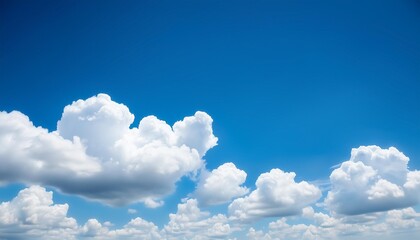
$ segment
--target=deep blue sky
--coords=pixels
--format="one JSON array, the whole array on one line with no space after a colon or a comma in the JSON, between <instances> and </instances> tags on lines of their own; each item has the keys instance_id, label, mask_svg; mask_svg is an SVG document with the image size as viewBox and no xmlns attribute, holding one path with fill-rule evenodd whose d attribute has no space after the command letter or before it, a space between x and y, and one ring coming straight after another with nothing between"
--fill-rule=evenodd
<instances>
[{"instance_id":1,"label":"deep blue sky","mask_svg":"<svg viewBox=\"0 0 420 240\"><path fill-rule=\"evenodd\" d=\"M212 169L230 160L248 173L247 185L252 186L259 174L277 166L286 171L296 171L298 179L304 178L308 180L327 179L332 169L328 168L349 158L351 147L374 144L387 148L393 145L410 157L410 168L420 169L420 0L372 1L166 1L92 1L1 1L0 5L0 108L7 111L18 110L28 115L35 124L54 130L64 106L77 99L84 99L102 92L109 94L115 101L125 103L136 116L135 126L142 117L153 114L171 124L198 110L207 111L214 120L214 130L220 144L206 155L208 168ZM178 202L181 194L172 201Z\"/></svg>"}]
</instances>

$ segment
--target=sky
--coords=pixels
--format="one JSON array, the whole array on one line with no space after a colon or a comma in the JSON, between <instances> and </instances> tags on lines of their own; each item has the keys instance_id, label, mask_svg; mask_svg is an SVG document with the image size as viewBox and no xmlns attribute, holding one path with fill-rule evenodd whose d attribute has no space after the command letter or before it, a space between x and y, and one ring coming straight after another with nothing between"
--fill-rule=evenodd
<instances>
[{"instance_id":1,"label":"sky","mask_svg":"<svg viewBox=\"0 0 420 240\"><path fill-rule=\"evenodd\" d=\"M332 1L328 0L228 1L10 1L0 0L0 239L382 239L415 239L420 233L420 3L416 0Z\"/></svg>"}]
</instances>

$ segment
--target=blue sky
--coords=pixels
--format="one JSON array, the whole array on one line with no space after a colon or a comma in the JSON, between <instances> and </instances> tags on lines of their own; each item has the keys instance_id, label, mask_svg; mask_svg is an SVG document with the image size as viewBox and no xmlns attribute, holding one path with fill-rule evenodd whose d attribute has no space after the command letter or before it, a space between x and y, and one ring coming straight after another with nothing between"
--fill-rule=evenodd
<instances>
[{"instance_id":1,"label":"blue sky","mask_svg":"<svg viewBox=\"0 0 420 240\"><path fill-rule=\"evenodd\" d=\"M137 218L157 226L156 236L130 232L127 237L192 239L191 234L202 237L243 238L292 238L293 234L281 237L278 232L296 231L299 240L306 231L321 239L335 238L342 228L363 229L347 235L360 239L373 239L367 226L376 226L382 239L394 239L399 234L417 235L420 229L419 206L420 132L420 5L418 1L283 1L113 1L0 1L0 28L0 137L4 149L0 153L0 201L4 203L0 209L3 216L18 209L18 202L28 196L49 197L46 191L53 191L53 208L60 209L67 202L68 210L60 219L66 222L77 221L60 235L66 238L122 238L122 232L129 230L128 222ZM173 232L180 220L168 214L182 214L183 205L209 214L188 215L191 223L201 221L209 229L218 229L220 235L210 235L191 225L182 234ZM24 220L8 221L0 216L0 238L46 237L43 231L40 236L28 230ZM276 208L253 216L252 195L264 200L273 197ZM179 167L167 180L143 165L151 155L156 156L154 163L169 169ZM132 175L106 169L106 162L118 159L134 169ZM226 180L227 196L206 184L209 179ZM151 115L167 123L163 124L150 118L144 121L145 130L154 127L150 136L138 129L140 120ZM338 173L347 173L354 188L345 194L343 180ZM336 232L328 232L321 226L328 218ZM93 121L87 120L103 108L110 110ZM363 209L352 208L350 196L354 196ZM392 229L385 224L394 221L401 223L401 228ZM40 167L33 174L25 173L25 166ZM150 208L145 202L150 196L158 207ZM286 230L278 231L284 216L288 224ZM22 236L8 235L11 229L20 229ZM15 109L34 123L31 127L21 114L10 114ZM286 181L289 171L296 174L294 181ZM281 202L282 197L290 197L294 205ZM153 143L154 150L144 149L145 143ZM353 176L352 167L365 170ZM32 230L44 228L35 220ZM50 130L46 135L33 126ZM297 224L305 224L304 230L298 230ZM365 176L369 182L357 184ZM154 232L138 226L138 231ZM222 214L223 219L215 219L216 214ZM141 154L126 157L138 150ZM99 192L109 186L110 192ZM389 168L401 170L394 174ZM297 194L307 191L308 196ZM255 185L258 178L261 188Z\"/></svg>"}]
</instances>

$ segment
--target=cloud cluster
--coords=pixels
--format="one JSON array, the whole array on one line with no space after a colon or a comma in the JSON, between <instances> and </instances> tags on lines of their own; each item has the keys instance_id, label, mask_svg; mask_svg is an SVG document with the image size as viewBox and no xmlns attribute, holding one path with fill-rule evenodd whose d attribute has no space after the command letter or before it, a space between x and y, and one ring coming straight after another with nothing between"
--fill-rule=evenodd
<instances>
[{"instance_id":1,"label":"cloud cluster","mask_svg":"<svg viewBox=\"0 0 420 240\"><path fill-rule=\"evenodd\" d=\"M292 172L288 173L278 169L272 169L270 172L261 174L256 182L256 190L252 191L249 195L242 198L235 199L229 206L229 213L231 218L243 221L248 221L265 217L274 217L294 215L299 214L302 209L308 205L318 200L321 196L321 191L315 186L304 181L298 182L294 180L296 174Z\"/></svg>"},{"instance_id":2,"label":"cloud cluster","mask_svg":"<svg viewBox=\"0 0 420 240\"><path fill-rule=\"evenodd\" d=\"M78 235L80 238L103 239L146 239L150 240L157 239L192 239L196 240L217 239L224 239L232 233L227 217L221 214L210 216L210 212L204 212L200 210L196 199L189 199L178 205L177 212L169 214L169 222L160 230L156 225L143 219L139 218L132 219L120 229L111 229L95 219L89 219L84 225L79 227Z\"/></svg>"},{"instance_id":3,"label":"cloud cluster","mask_svg":"<svg viewBox=\"0 0 420 240\"><path fill-rule=\"evenodd\" d=\"M82 226L78 225L77 221L73 218L67 217L68 208L68 204L53 204L53 193L40 186L31 186L20 191L16 197L8 202L4 202L0 204L0 239L82 239L80 238L93 239L161 239L158 227L152 223L146 221L140 218L133 219L121 229L109 230L107 226L109 223L101 223L95 219L90 219Z\"/></svg>"},{"instance_id":4,"label":"cloud cluster","mask_svg":"<svg viewBox=\"0 0 420 240\"><path fill-rule=\"evenodd\" d=\"M76 220L67 216L69 206L66 204L54 204L52 192L46 191L45 188L38 186L31 186L31 187L21 190L15 198L8 202L4 202L0 204L0 239L203 239L224 238L232 233L227 217L221 214L210 216L210 213L201 211L198 207L198 203L196 199L188 199L183 203L179 204L177 212L169 215L170 221L160 230L155 224L138 217L131 220L121 228L117 229L109 229L113 226L110 222L101 223L96 219L90 219L83 225L78 225Z\"/></svg>"},{"instance_id":5,"label":"cloud cluster","mask_svg":"<svg viewBox=\"0 0 420 240\"><path fill-rule=\"evenodd\" d=\"M163 203L162 198L174 192L176 183L183 177L200 173L195 191L179 205L176 213L169 214L169 222L161 228L141 218L135 218L120 228L114 229L111 223L91 219L81 226L75 219L67 216L68 204L53 204L52 193L39 186L33 186L22 190L14 199L0 204L0 239L61 239L225 239L238 236L242 238L243 229L261 218L278 217L276 221L270 223L266 232L250 228L247 235L251 239L356 239L367 232L371 233L367 238L372 239L385 231L390 236L395 233L412 235L420 232L419 214L412 207L420 202L420 171L408 169L409 158L394 147L383 149L377 146L363 146L352 149L350 159L332 171L329 180L331 185L324 198L316 206L324 208L316 213L312 207L322 196L321 190L316 186L305 181L295 182L296 174L276 168L259 176L252 192L244 184L248 174L231 163L226 163L211 171L206 170L203 158L208 150L217 145L218 139L213 134L211 117L202 111L177 122L171 126L154 116L148 116L141 119L137 127L132 127L134 116L125 105L114 102L107 94L100 94L85 100L78 100L65 107L55 132L34 125L28 117L19 112L0 112L0 184L17 182L29 185L37 184L114 206L140 202L151 208L160 207ZM228 215L220 214L212 215L199 207L228 203ZM290 217L305 219L304 223L294 224L289 223ZM137 213L135 209L128 209L129 214Z\"/></svg>"},{"instance_id":6,"label":"cloud cluster","mask_svg":"<svg viewBox=\"0 0 420 240\"><path fill-rule=\"evenodd\" d=\"M407 166L409 158L395 148L383 149L377 146L363 146L352 149L350 160L343 162L340 166L331 173L330 178L332 188L325 199L325 203L329 209L338 214L353 215L408 207L417 204L420 200L420 171L409 171Z\"/></svg>"},{"instance_id":7,"label":"cloud cluster","mask_svg":"<svg viewBox=\"0 0 420 240\"><path fill-rule=\"evenodd\" d=\"M169 221L161 230L153 223L138 217L131 220L120 228L113 228L113 224L109 222L102 223L95 219L89 219L85 224L78 224L76 220L67 216L69 206L65 204L54 204L52 192L46 191L44 187L32 186L20 191L14 199L0 204L0 239L115 239L147 239L151 240L166 239L233 239L237 237L244 240L246 234L249 239L383 239L394 239L398 236L407 239L414 239L420 232L420 214L412 208L408 208L377 213L371 213L354 216L334 216L319 212L315 212L312 207L304 207L301 216L283 217L268 224L268 231L256 230L248 225L240 224L222 214L211 215L207 212L200 210L197 199L188 199L178 205L177 213L169 214ZM289 222L290 218L295 222L297 217L305 219L305 224L301 223L295 224ZM249 228L248 233L244 232Z\"/></svg>"},{"instance_id":8,"label":"cloud cluster","mask_svg":"<svg viewBox=\"0 0 420 240\"><path fill-rule=\"evenodd\" d=\"M209 172L203 170L201 174L201 178L198 184L196 192L194 194L201 204L206 205L215 205L230 202L233 198L243 196L249 192L248 188L241 186L245 181L247 174L242 170L238 169L233 163L226 163Z\"/></svg>"},{"instance_id":9,"label":"cloud cluster","mask_svg":"<svg viewBox=\"0 0 420 240\"><path fill-rule=\"evenodd\" d=\"M78 195L112 205L120 205L136 202L143 202L150 207L157 207L163 203L158 200L174 191L176 183L181 177L192 174L202 167L204 153L217 144L217 139L212 133L212 118L204 112L196 112L194 116L187 117L171 126L153 116L146 117L141 120L138 127L130 128L135 118L125 105L116 103L107 94L100 94L85 100L79 100L66 107L57 125L57 131L51 132L40 127L35 127L26 116L18 112L0 112L0 144L5 147L0 150L0 182L16 182L33 183L52 186L66 193Z\"/></svg>"},{"instance_id":10,"label":"cloud cluster","mask_svg":"<svg viewBox=\"0 0 420 240\"><path fill-rule=\"evenodd\" d=\"M333 217L327 214L319 212L315 212L311 207L304 209L303 219L304 217L309 224L289 224L287 218L281 218L276 221L269 223L267 232L260 231L250 228L247 235L249 239L267 240L270 239L306 239L310 240L317 239L386 239L394 239L398 238L413 239L420 233L420 214L416 212L413 208L407 208L398 210L394 210L373 214L365 214L357 216L349 216Z\"/></svg>"},{"instance_id":11,"label":"cloud cluster","mask_svg":"<svg viewBox=\"0 0 420 240\"><path fill-rule=\"evenodd\" d=\"M227 237L232 231L228 222L228 218L224 215L220 214L209 217L210 213L201 211L198 206L198 203L196 199L187 199L184 203L178 204L178 211L174 214L169 214L170 221L164 228L163 232L167 239L199 239L222 238Z\"/></svg>"},{"instance_id":12,"label":"cloud cluster","mask_svg":"<svg viewBox=\"0 0 420 240\"><path fill-rule=\"evenodd\" d=\"M110 230L106 223L102 224L98 220L94 219L89 219L84 225L79 227L79 230L77 236L84 239L126 239L142 239L155 240L162 239L161 235L157 226L153 223L147 221L138 217L131 220L125 225L119 229Z\"/></svg>"}]
</instances>

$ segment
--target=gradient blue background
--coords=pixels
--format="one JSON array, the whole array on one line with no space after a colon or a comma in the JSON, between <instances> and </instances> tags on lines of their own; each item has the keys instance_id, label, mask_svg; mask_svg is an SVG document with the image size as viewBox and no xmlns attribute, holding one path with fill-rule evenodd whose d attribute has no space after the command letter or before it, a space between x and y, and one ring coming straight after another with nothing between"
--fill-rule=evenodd
<instances>
[{"instance_id":1,"label":"gradient blue background","mask_svg":"<svg viewBox=\"0 0 420 240\"><path fill-rule=\"evenodd\" d=\"M198 110L206 111L214 118L214 134L219 137L219 146L209 151L206 157L208 169L212 169L229 160L248 173L247 186L253 186L258 175L275 167L296 172L298 180L327 180L331 171L330 167L348 159L352 147L375 144L385 149L393 145L410 157L410 169L420 169L420 0L336 1L299 0L259 1L11 1L0 0L0 110L18 110L29 116L35 125L55 130L64 106L78 99L84 99L101 92L108 93L115 101L126 104L136 116L135 125L145 116L153 114L171 124ZM126 209L111 208L88 202L74 196L66 196L55 193L55 201L70 203L70 215L82 222L90 217L122 224L134 216L126 214ZM165 207L153 210L146 209L140 205L130 206L139 210L139 215L160 225L168 221L167 212L175 212L177 203L195 188L190 180L182 180L179 184L177 193L167 198ZM14 185L0 188L0 200L10 200L22 186Z\"/></svg>"}]
</instances>

